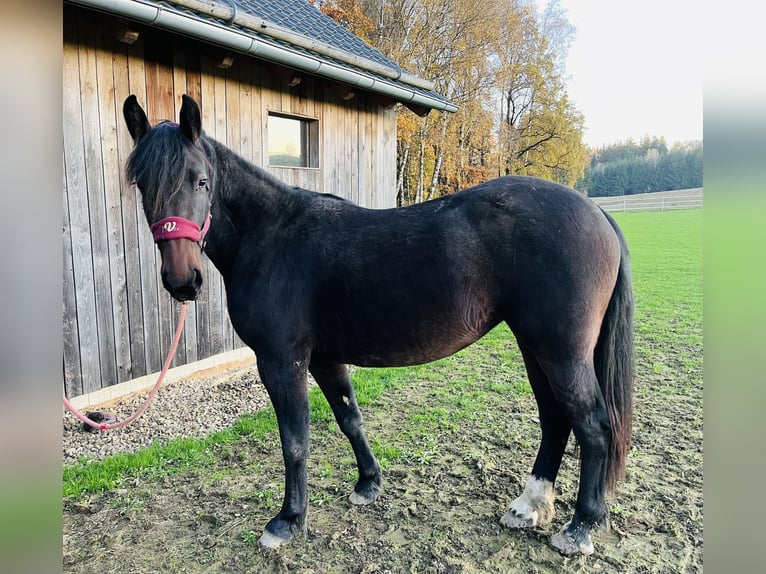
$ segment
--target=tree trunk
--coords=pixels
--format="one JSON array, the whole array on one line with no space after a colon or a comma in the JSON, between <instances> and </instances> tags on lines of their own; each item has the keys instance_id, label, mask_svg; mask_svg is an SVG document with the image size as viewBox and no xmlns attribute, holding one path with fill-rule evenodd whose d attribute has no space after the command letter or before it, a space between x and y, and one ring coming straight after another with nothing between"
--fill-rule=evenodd
<instances>
[{"instance_id":1,"label":"tree trunk","mask_svg":"<svg viewBox=\"0 0 766 574\"><path fill-rule=\"evenodd\" d=\"M443 158L446 137L447 125L447 120L446 115L442 115L442 124L436 160L433 174L426 198L426 200L430 200L433 196L436 190L437 185Z\"/></svg>"},{"instance_id":2,"label":"tree trunk","mask_svg":"<svg viewBox=\"0 0 766 574\"><path fill-rule=\"evenodd\" d=\"M404 183L404 175L409 157L410 147L410 142L407 142L403 153L397 176L397 185L396 200L397 206L401 207L403 204L403 196L402 198Z\"/></svg>"},{"instance_id":3,"label":"tree trunk","mask_svg":"<svg viewBox=\"0 0 766 574\"><path fill-rule=\"evenodd\" d=\"M418 183L416 193L415 203L420 203L423 201L423 197L425 173L425 142L427 130L428 116L426 116L423 120L420 132L420 156L419 160Z\"/></svg>"},{"instance_id":4,"label":"tree trunk","mask_svg":"<svg viewBox=\"0 0 766 574\"><path fill-rule=\"evenodd\" d=\"M443 154L441 150L440 150L436 159L432 180L427 193L426 197L426 201L431 200L435 191L443 158Z\"/></svg>"}]
</instances>

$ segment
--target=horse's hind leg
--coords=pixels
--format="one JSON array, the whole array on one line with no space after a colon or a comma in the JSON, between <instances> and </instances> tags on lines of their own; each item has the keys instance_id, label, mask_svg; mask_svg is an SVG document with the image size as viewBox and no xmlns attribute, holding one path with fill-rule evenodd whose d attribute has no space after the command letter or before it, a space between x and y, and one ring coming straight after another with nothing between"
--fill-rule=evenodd
<instances>
[{"instance_id":1,"label":"horse's hind leg","mask_svg":"<svg viewBox=\"0 0 766 574\"><path fill-rule=\"evenodd\" d=\"M608 512L605 500L607 465L611 440L611 429L610 420L591 360L569 360L554 364L545 364L544 368L549 378L553 392L562 408L568 417L580 448L581 456L580 481L574 515L561 531L551 538L551 544L565 554L591 554L594 550L589 532L593 526L608 526Z\"/></svg>"},{"instance_id":2,"label":"horse's hind leg","mask_svg":"<svg viewBox=\"0 0 766 574\"><path fill-rule=\"evenodd\" d=\"M511 528L528 528L545 525L551 521L554 515L554 486L571 428L568 418L553 394L548 378L535 357L524 346L520 345L528 376L537 402L542 434L541 441L535 462L522 494L512 502L508 511L501 519L502 524Z\"/></svg>"},{"instance_id":3,"label":"horse's hind leg","mask_svg":"<svg viewBox=\"0 0 766 574\"><path fill-rule=\"evenodd\" d=\"M349 499L355 505L365 505L374 502L382 491L382 482L380 466L374 456L364 434L362 416L357 404L354 390L348 374L347 366L342 364L322 364L312 363L308 368L326 397L341 430L349 440L356 458L359 476L358 481Z\"/></svg>"}]
</instances>

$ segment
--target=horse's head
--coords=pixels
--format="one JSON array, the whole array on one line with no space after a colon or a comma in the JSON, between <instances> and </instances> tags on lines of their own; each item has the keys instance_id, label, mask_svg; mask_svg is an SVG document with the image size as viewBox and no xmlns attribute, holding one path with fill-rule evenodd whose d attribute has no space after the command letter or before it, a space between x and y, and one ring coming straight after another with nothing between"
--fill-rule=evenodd
<instances>
[{"instance_id":1,"label":"horse's head","mask_svg":"<svg viewBox=\"0 0 766 574\"><path fill-rule=\"evenodd\" d=\"M135 96L131 95L125 101L123 111L128 129L134 141L135 147L127 162L126 173L129 181L136 184L142 195L144 211L161 254L162 262L161 274L164 287L178 301L195 300L203 281L203 268L201 258L204 237L210 222L210 193L213 171L205 153L201 136L200 109L191 97L184 94L179 123L162 122L152 127Z\"/></svg>"}]
</instances>

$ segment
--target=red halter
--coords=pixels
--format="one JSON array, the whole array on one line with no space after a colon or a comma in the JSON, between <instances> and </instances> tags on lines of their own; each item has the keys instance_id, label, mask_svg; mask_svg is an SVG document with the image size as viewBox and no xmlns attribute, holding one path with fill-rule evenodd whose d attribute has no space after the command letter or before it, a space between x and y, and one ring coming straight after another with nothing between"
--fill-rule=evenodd
<instances>
[{"instance_id":1,"label":"red halter","mask_svg":"<svg viewBox=\"0 0 766 574\"><path fill-rule=\"evenodd\" d=\"M202 228L193 221L181 217L173 216L167 217L160 220L151 225L151 230L155 243L164 240L169 240L183 238L189 239L198 243L203 250L206 243L203 240L210 227L211 217L210 211L208 214L203 224ZM178 123L168 120L164 120L158 125L178 126Z\"/></svg>"},{"instance_id":2,"label":"red halter","mask_svg":"<svg viewBox=\"0 0 766 574\"><path fill-rule=\"evenodd\" d=\"M210 227L211 215L209 212L201 229L194 221L179 217L173 216L164 218L151 225L151 229L155 242L183 238L189 239L200 244L200 247L204 249L204 244L203 240Z\"/></svg>"}]
</instances>

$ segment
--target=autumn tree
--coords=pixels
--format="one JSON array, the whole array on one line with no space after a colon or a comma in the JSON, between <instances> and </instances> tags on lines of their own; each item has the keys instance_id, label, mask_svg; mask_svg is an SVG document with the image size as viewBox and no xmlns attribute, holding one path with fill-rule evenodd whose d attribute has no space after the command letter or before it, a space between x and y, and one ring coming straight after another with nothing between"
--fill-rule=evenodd
<instances>
[{"instance_id":1,"label":"autumn tree","mask_svg":"<svg viewBox=\"0 0 766 574\"><path fill-rule=\"evenodd\" d=\"M489 99L491 84L488 60L492 44L488 31L493 30L494 6L461 0L446 2L439 0L396 0L389 2L366 0L365 4L373 24L373 37L384 54L420 76L434 82L435 90L460 106L458 114L430 114L423 118L418 118L400 107L399 114L399 189L405 202L418 202L458 189L475 166L477 157L488 161L492 125L490 113L480 103ZM474 144L484 146L478 153L473 148ZM485 133L476 133L483 128Z\"/></svg>"},{"instance_id":2,"label":"autumn tree","mask_svg":"<svg viewBox=\"0 0 766 574\"><path fill-rule=\"evenodd\" d=\"M424 200L456 191L499 174L530 174L572 185L581 177L589 158L582 142L583 118L567 97L563 82L564 64L574 31L558 1L551 0L540 15L530 0L498 0L486 3L469 0L333 0L321 2L323 11L348 27L406 70L435 83L434 90L460 106L457 114L432 113L420 118L402 106L398 107L397 164L397 197L400 205Z\"/></svg>"},{"instance_id":3,"label":"autumn tree","mask_svg":"<svg viewBox=\"0 0 766 574\"><path fill-rule=\"evenodd\" d=\"M571 41L572 29L563 17L557 1L552 0L540 20L530 4L519 1L504 2L504 14L500 26L500 41L496 48L496 62L499 91L501 95L501 121L499 133L498 175L518 174L538 176L572 185L581 177L587 162L587 150L582 141L584 118L569 101L562 78L563 61Z\"/></svg>"}]
</instances>

